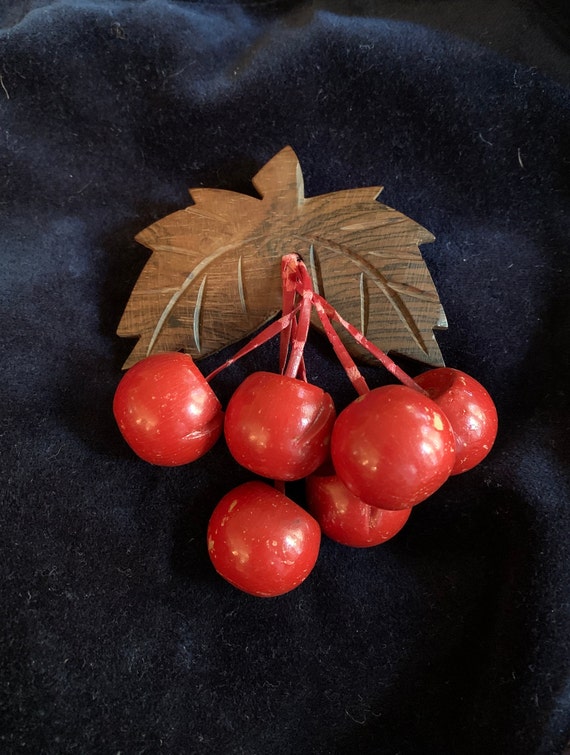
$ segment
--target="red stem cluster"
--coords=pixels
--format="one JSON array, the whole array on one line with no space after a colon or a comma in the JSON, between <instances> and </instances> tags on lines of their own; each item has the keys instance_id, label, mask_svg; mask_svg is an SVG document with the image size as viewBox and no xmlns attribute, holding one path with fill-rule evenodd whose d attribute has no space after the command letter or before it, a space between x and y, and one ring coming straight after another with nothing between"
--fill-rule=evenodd
<instances>
[{"instance_id":1,"label":"red stem cluster","mask_svg":"<svg viewBox=\"0 0 570 755\"><path fill-rule=\"evenodd\" d=\"M360 396L370 391L367 383L332 324L336 322L342 327L392 374L405 385L422 393L426 392L389 357L346 320L321 296L314 291L311 278L305 264L297 253L283 256L281 264L282 288L282 316L266 327L244 347L232 357L205 378L209 382L222 370L280 333L280 372L289 377L306 380L304 349L307 341L313 306L324 331L350 381Z\"/></svg>"}]
</instances>

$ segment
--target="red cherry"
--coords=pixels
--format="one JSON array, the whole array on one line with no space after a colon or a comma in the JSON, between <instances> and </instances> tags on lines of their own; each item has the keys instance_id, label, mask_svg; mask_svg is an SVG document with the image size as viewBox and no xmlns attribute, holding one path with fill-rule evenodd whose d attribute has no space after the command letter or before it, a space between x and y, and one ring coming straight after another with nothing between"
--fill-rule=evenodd
<instances>
[{"instance_id":1,"label":"red cherry","mask_svg":"<svg viewBox=\"0 0 570 755\"><path fill-rule=\"evenodd\" d=\"M390 385L374 389L358 398L341 412L334 426L331 443L332 460L337 474L350 491L367 504L386 509L408 508L426 499L446 481L454 465L455 453L455 440L449 420L432 400L418 391L402 385Z\"/></svg>"},{"instance_id":2,"label":"red cherry","mask_svg":"<svg viewBox=\"0 0 570 755\"><path fill-rule=\"evenodd\" d=\"M125 373L116 390L113 405L114 416L123 436L134 452L144 460L156 465L175 466L192 462L206 453L215 443L221 434L223 425L223 415L220 403L193 360L189 355L176 352L168 352L150 356L138 362Z\"/></svg>"},{"instance_id":3,"label":"red cherry","mask_svg":"<svg viewBox=\"0 0 570 755\"><path fill-rule=\"evenodd\" d=\"M360 547L376 546L390 539L400 531L408 519L412 509L392 510L384 510L364 503L349 491L332 469L317 471L306 479L306 493L309 510L319 523L324 534L333 540L347 546Z\"/></svg>"},{"instance_id":4,"label":"red cherry","mask_svg":"<svg viewBox=\"0 0 570 755\"><path fill-rule=\"evenodd\" d=\"M419 376L416 381L441 408L451 423L456 439L456 460L451 474L455 475L471 469L487 456L496 438L498 427L497 411L493 401L486 389L477 381L465 373L452 368L443 367L427 371Z\"/></svg>"},{"instance_id":5,"label":"red cherry","mask_svg":"<svg viewBox=\"0 0 570 755\"><path fill-rule=\"evenodd\" d=\"M227 406L224 428L226 441L231 454L240 464L258 475L272 479L289 481L303 478L319 467L328 456L330 437L336 415L332 398L319 387L291 377L267 372L257 372L248 376L235 391Z\"/></svg>"},{"instance_id":6,"label":"red cherry","mask_svg":"<svg viewBox=\"0 0 570 755\"><path fill-rule=\"evenodd\" d=\"M261 481L253 481L240 485L223 497L214 510L209 522L207 533L208 553L217 572L225 579L240 590L259 597L273 597L290 591L303 582L312 570L317 560L320 544L320 528L315 519L303 509L281 492Z\"/></svg>"}]
</instances>

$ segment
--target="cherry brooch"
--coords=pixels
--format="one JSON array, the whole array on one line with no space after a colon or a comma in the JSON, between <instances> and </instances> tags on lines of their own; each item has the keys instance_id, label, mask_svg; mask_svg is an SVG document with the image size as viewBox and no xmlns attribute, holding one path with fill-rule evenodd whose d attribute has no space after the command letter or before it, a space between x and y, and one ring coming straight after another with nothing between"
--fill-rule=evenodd
<instances>
[{"instance_id":1,"label":"cherry brooch","mask_svg":"<svg viewBox=\"0 0 570 755\"><path fill-rule=\"evenodd\" d=\"M132 450L147 462L170 467L196 461L213 447L222 434L233 458L258 478L229 491L213 509L207 531L207 550L215 570L234 586L257 597L272 597L291 591L307 578L317 561L322 533L345 546L370 547L387 541L403 528L413 507L430 498L451 476L469 470L486 458L495 440L498 422L495 404L481 384L461 371L443 366L432 328L445 325L444 313L417 245L433 237L408 218L374 201L379 190L353 190L305 200L297 159L288 147L271 160L253 180L264 199L211 190L192 192L196 205L156 223L137 237L154 249L122 318L119 334L140 334L115 394L113 409L118 426ZM324 332L358 397L337 415L331 395L307 381L304 352L311 322ZM253 372L236 388L224 411L210 384L219 372L276 336L280 339L278 372ZM271 320L227 361L205 377L194 361L254 331ZM383 366L400 382L370 389L354 358L361 355ZM413 380L386 354L393 350L435 365ZM305 507L286 496L285 483L305 479ZM341 310L356 314L357 328Z\"/></svg>"}]
</instances>

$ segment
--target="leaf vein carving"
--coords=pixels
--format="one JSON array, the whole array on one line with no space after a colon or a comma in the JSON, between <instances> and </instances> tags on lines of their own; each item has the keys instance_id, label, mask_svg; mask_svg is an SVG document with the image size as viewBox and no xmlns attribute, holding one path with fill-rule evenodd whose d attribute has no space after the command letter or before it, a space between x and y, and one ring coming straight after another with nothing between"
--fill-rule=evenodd
<instances>
[{"instance_id":1,"label":"leaf vein carving","mask_svg":"<svg viewBox=\"0 0 570 755\"><path fill-rule=\"evenodd\" d=\"M247 314L248 310L245 295L243 277L242 258L241 254L238 259L237 270L237 275L238 293L241 306L243 313Z\"/></svg>"},{"instance_id":2,"label":"leaf vein carving","mask_svg":"<svg viewBox=\"0 0 570 755\"><path fill-rule=\"evenodd\" d=\"M159 318L150 338L146 352L147 357L151 354L160 335L177 303L186 292L195 279L220 257L228 252L238 248L239 245L231 244L219 248L214 252L203 259L191 270L178 290L173 295L166 305ZM257 237L251 237L248 241L255 241ZM240 245L247 242L243 240Z\"/></svg>"},{"instance_id":3,"label":"leaf vein carving","mask_svg":"<svg viewBox=\"0 0 570 755\"><path fill-rule=\"evenodd\" d=\"M201 337L200 328L201 324L202 302L206 284L207 274L205 274L201 282L197 295L194 312L193 323L193 335L196 348L199 354L201 351Z\"/></svg>"},{"instance_id":4,"label":"leaf vein carving","mask_svg":"<svg viewBox=\"0 0 570 755\"><path fill-rule=\"evenodd\" d=\"M391 287L385 277L365 260L360 257L343 245L315 235L305 239L301 236L297 237L309 243L319 245L328 249L333 253L349 257L354 264L384 295L399 315L419 348L425 353L429 353L420 331L407 307L398 294ZM322 294L326 297L326 291Z\"/></svg>"}]
</instances>

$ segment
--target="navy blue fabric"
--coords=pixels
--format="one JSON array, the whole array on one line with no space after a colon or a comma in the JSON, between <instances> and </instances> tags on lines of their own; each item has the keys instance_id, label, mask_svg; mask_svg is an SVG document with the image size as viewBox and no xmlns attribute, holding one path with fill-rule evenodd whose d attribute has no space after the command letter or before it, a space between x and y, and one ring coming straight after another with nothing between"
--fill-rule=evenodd
<instances>
[{"instance_id":1,"label":"navy blue fabric","mask_svg":"<svg viewBox=\"0 0 570 755\"><path fill-rule=\"evenodd\" d=\"M548 3L511 2L219 3L48 0L2 5L0 40L0 543L1 550L0 751L8 753L205 753L245 755L364 752L385 755L560 755L570 735L570 546L569 411L570 67L566 41L552 34ZM110 404L131 344L114 335L121 314L148 253L132 239L147 224L188 204L188 187L209 186L251 192L251 177L286 144L294 147L303 168L307 195L383 183L382 200L418 221L437 237L422 249L448 316L449 329L437 336L447 364L469 372L487 386L497 403L501 426L495 450L479 468L452 480L417 509L396 539L372 550L349 549L324 539L317 567L300 589L265 601L240 593L218 577L208 561L204 531L216 500L249 475L234 464L222 443L195 465L174 469L154 468L132 456L115 427ZM312 336L307 351L309 378L331 391L340 409L353 398L352 390L320 337ZM271 343L220 376L215 385L223 401L250 370L276 368L276 346ZM381 369L365 368L372 385L388 381ZM205 372L225 358L226 353L207 359ZM303 502L300 484L290 494Z\"/></svg>"}]
</instances>

